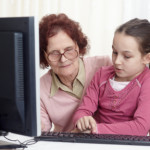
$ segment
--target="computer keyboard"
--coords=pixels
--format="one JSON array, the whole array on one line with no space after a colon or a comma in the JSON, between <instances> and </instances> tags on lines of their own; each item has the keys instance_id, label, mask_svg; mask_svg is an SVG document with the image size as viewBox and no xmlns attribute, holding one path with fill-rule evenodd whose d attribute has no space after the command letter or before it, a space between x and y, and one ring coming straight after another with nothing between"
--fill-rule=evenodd
<instances>
[{"instance_id":1,"label":"computer keyboard","mask_svg":"<svg viewBox=\"0 0 150 150\"><path fill-rule=\"evenodd\" d=\"M43 133L41 134L43 135L33 138L37 141L49 141L66 142L84 143L88 143L105 144L115 144L132 145L141 145L150 146L150 136L140 136L122 135L104 134L97 134L79 133L71 133L53 132L45 133L47 132Z\"/></svg>"}]
</instances>

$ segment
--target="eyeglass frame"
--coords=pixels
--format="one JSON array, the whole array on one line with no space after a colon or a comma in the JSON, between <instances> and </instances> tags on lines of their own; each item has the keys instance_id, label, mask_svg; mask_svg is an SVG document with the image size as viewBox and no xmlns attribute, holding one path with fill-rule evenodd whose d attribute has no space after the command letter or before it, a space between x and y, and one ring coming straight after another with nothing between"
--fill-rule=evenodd
<instances>
[{"instance_id":1,"label":"eyeglass frame","mask_svg":"<svg viewBox=\"0 0 150 150\"><path fill-rule=\"evenodd\" d=\"M57 51L59 52L60 57L58 60L54 61L53 61L49 59L49 55L52 53L48 53L45 51L43 52L47 55L47 59L51 62L55 62L59 61L62 57L62 54L66 59L71 60L72 60L78 57L79 55L78 51L75 49L71 49L75 51L77 55L76 56L75 58L71 59L66 58L64 54L68 51L69 51L71 50L67 50L62 53L60 53L58 49Z\"/></svg>"}]
</instances>

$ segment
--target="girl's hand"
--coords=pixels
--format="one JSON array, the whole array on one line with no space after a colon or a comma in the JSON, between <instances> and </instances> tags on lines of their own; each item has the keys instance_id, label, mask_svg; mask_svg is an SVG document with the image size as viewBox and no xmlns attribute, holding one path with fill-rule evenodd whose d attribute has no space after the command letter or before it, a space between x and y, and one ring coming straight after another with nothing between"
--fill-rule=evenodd
<instances>
[{"instance_id":1,"label":"girl's hand","mask_svg":"<svg viewBox=\"0 0 150 150\"><path fill-rule=\"evenodd\" d=\"M81 132L78 128L74 128L71 132L72 133L80 133Z\"/></svg>"},{"instance_id":2,"label":"girl's hand","mask_svg":"<svg viewBox=\"0 0 150 150\"><path fill-rule=\"evenodd\" d=\"M91 130L86 130L82 132L77 128L75 128L70 132L73 133L91 133Z\"/></svg>"},{"instance_id":3,"label":"girl's hand","mask_svg":"<svg viewBox=\"0 0 150 150\"><path fill-rule=\"evenodd\" d=\"M83 117L78 120L76 125L78 129L82 132L87 131L85 130L90 130L92 134L93 133L97 133L97 127L96 122L93 117L89 116L85 116Z\"/></svg>"}]
</instances>

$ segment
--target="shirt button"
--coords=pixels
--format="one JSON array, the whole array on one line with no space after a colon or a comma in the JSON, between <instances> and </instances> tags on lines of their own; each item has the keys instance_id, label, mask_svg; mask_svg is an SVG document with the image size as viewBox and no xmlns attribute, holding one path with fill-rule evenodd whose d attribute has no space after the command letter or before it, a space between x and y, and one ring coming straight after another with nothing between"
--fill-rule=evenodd
<instances>
[{"instance_id":1,"label":"shirt button","mask_svg":"<svg viewBox=\"0 0 150 150\"><path fill-rule=\"evenodd\" d=\"M112 109L115 109L117 107L113 106L112 105Z\"/></svg>"},{"instance_id":2,"label":"shirt button","mask_svg":"<svg viewBox=\"0 0 150 150\"><path fill-rule=\"evenodd\" d=\"M113 100L113 105L115 106L117 101L115 100Z\"/></svg>"}]
</instances>

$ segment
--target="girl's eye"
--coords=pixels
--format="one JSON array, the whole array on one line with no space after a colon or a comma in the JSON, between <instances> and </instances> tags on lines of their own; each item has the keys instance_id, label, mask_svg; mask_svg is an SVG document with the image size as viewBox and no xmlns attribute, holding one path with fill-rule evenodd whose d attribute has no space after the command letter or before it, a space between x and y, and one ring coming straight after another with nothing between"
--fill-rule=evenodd
<instances>
[{"instance_id":1,"label":"girl's eye","mask_svg":"<svg viewBox=\"0 0 150 150\"><path fill-rule=\"evenodd\" d=\"M127 59L132 58L129 56L123 56Z\"/></svg>"}]
</instances>

